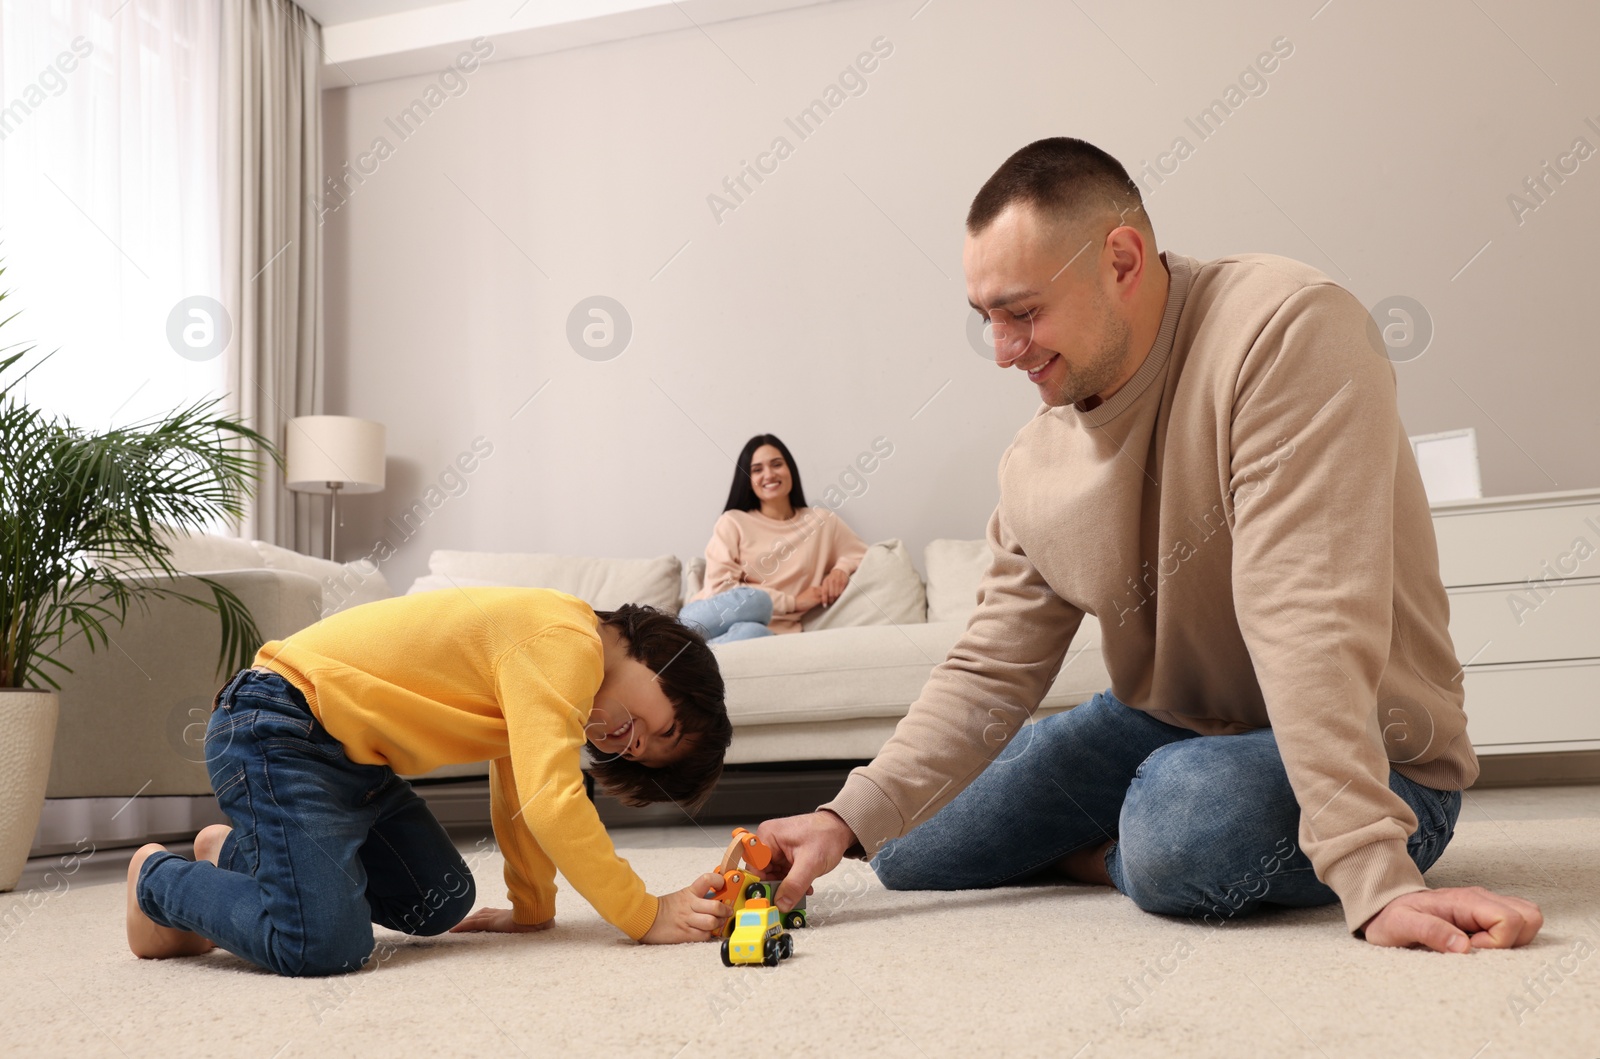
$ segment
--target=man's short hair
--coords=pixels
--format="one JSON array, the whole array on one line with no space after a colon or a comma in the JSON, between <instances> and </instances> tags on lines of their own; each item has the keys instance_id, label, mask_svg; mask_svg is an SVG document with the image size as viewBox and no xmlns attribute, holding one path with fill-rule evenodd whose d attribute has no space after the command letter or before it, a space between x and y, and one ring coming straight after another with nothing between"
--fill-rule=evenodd
<instances>
[{"instance_id":1,"label":"man's short hair","mask_svg":"<svg viewBox=\"0 0 1600 1059\"><path fill-rule=\"evenodd\" d=\"M1025 203L1056 224L1072 223L1099 212L1121 215L1123 224L1153 232L1144 211L1139 189L1119 162L1100 148L1076 138L1054 137L1033 142L1010 156L985 183L973 200L965 223L969 234L977 235L990 225L999 214L1014 203Z\"/></svg>"},{"instance_id":2,"label":"man's short hair","mask_svg":"<svg viewBox=\"0 0 1600 1059\"><path fill-rule=\"evenodd\" d=\"M600 755L591 748L590 772L603 790L629 805L638 806L673 800L691 811L704 802L719 779L733 732L724 701L725 689L716 658L699 633L664 612L645 605L626 604L613 611L596 611L602 624L612 626L624 641L628 656L653 671L662 690L672 705L687 753L677 761L664 767L653 767L615 755Z\"/></svg>"}]
</instances>

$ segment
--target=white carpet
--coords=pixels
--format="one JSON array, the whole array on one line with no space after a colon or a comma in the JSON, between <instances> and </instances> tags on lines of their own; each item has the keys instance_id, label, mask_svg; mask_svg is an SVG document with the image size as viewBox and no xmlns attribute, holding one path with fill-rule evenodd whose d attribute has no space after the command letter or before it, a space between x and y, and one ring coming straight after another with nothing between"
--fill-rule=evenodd
<instances>
[{"instance_id":1,"label":"white carpet","mask_svg":"<svg viewBox=\"0 0 1600 1059\"><path fill-rule=\"evenodd\" d=\"M818 885L812 928L796 933L796 956L776 969L722 967L713 945L650 948L629 944L563 885L556 930L529 936L455 936L419 941L380 930L380 958L363 973L341 979L287 980L260 972L225 952L187 960L140 962L127 953L121 932L122 887L113 883L52 883L34 891L32 911L0 932L1 1053L9 1056L250 1057L643 1055L650 1056L874 1055L1239 1056L1600 1056L1600 821L1588 820L1463 821L1453 845L1429 878L1435 886L1475 883L1525 895L1544 906L1547 928L1530 949L1455 957L1375 948L1347 937L1337 908L1275 913L1216 928L1146 915L1111 891L1061 887L941 894L886 893L863 864L848 864ZM678 886L715 862L713 850L637 849L629 859L657 890ZM497 903L500 861L488 854L474 864L484 903ZM26 894L0 895L1 909Z\"/></svg>"}]
</instances>

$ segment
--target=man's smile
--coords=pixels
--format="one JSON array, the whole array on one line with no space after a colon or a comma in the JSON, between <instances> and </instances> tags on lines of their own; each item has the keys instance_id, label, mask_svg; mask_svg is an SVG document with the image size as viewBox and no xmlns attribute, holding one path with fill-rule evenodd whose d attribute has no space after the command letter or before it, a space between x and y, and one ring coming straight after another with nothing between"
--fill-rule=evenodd
<instances>
[{"instance_id":1,"label":"man's smile","mask_svg":"<svg viewBox=\"0 0 1600 1059\"><path fill-rule=\"evenodd\" d=\"M1025 371L1032 382L1038 383L1051 366L1059 359L1059 354L1051 353L1048 358L1031 368L1020 365L1015 365Z\"/></svg>"}]
</instances>

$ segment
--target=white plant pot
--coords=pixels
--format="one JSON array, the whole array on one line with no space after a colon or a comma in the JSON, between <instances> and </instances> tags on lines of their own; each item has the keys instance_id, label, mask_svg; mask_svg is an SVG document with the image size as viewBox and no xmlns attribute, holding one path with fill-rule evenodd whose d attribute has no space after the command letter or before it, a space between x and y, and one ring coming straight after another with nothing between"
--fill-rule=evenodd
<instances>
[{"instance_id":1,"label":"white plant pot","mask_svg":"<svg viewBox=\"0 0 1600 1059\"><path fill-rule=\"evenodd\" d=\"M50 770L58 712L57 692L28 689L0 689L0 892L13 891L23 871L38 825Z\"/></svg>"}]
</instances>

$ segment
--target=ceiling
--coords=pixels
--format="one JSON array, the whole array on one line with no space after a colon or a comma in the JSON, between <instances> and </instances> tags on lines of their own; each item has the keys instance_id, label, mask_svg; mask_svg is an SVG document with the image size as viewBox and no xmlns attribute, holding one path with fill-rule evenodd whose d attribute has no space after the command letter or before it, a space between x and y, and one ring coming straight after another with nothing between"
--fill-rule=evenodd
<instances>
[{"instance_id":1,"label":"ceiling","mask_svg":"<svg viewBox=\"0 0 1600 1059\"><path fill-rule=\"evenodd\" d=\"M437 72L455 59L463 44L481 37L494 41L493 61L527 57L649 34L685 30L781 10L837 2L841 0L447 0L295 0L322 25L323 88L338 89L382 80Z\"/></svg>"},{"instance_id":2,"label":"ceiling","mask_svg":"<svg viewBox=\"0 0 1600 1059\"><path fill-rule=\"evenodd\" d=\"M312 16L317 22L326 27L428 7L444 7L438 0L296 0L299 6ZM513 5L520 0L510 0Z\"/></svg>"}]
</instances>

